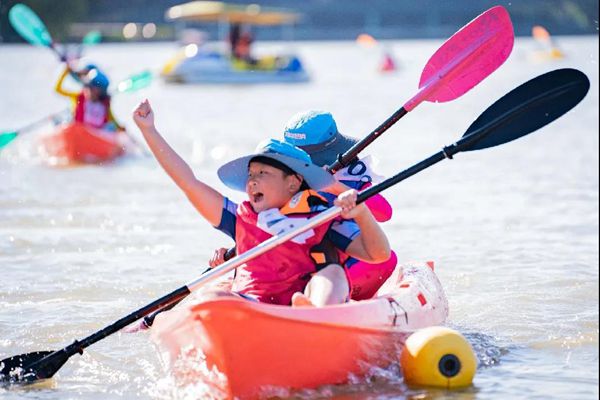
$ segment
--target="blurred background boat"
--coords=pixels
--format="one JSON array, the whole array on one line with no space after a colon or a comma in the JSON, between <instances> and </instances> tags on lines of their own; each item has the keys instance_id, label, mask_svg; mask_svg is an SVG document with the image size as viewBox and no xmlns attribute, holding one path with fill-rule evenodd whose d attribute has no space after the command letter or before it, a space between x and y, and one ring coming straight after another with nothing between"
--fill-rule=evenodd
<instances>
[{"instance_id":1,"label":"blurred background boat","mask_svg":"<svg viewBox=\"0 0 600 400\"><path fill-rule=\"evenodd\" d=\"M256 4L240 5L211 1L194 1L169 8L166 13L167 20L178 22L193 21L219 24L219 30L222 42L227 42L227 47L210 45L201 41L188 44L177 52L162 68L161 74L167 82L190 83L285 83L306 82L309 77L297 55L285 54L254 56L250 48L254 40L251 28L257 26L288 26L299 20L299 14L277 9L262 7Z\"/></svg>"},{"instance_id":2,"label":"blurred background boat","mask_svg":"<svg viewBox=\"0 0 600 400\"><path fill-rule=\"evenodd\" d=\"M531 53L530 58L534 61L545 62L543 61L561 60L566 56L557 45L546 28L536 24L532 29L532 36L535 40L539 48Z\"/></svg>"}]
</instances>

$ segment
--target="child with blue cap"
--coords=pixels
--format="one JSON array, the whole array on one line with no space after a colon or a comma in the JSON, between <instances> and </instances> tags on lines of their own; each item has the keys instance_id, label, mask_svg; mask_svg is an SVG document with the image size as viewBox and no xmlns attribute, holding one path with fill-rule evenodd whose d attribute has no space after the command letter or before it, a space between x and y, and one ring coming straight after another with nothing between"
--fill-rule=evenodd
<instances>
[{"instance_id":1,"label":"child with blue cap","mask_svg":"<svg viewBox=\"0 0 600 400\"><path fill-rule=\"evenodd\" d=\"M134 110L133 117L153 153L165 171L184 192L196 209L210 224L232 237L236 243L236 250L240 254L290 227L298 226L317 212L327 208L328 204L315 190L326 190L337 195L334 204L342 208L342 219L315 228L304 233L239 267L232 284L232 292L263 302L278 304L309 305L321 306L347 301L349 293L349 285L344 268L327 258L315 259L310 255L325 239L346 254L370 262L386 261L390 255L388 240L367 207L362 204L356 205L357 192L339 183L325 170L314 164L306 152L286 142L272 139L261 143L253 154L233 160L219 168L218 176L225 185L233 189L247 192L248 200L238 205L194 176L191 169L164 140L155 127L153 112L147 99Z\"/></svg>"},{"instance_id":2,"label":"child with blue cap","mask_svg":"<svg viewBox=\"0 0 600 400\"><path fill-rule=\"evenodd\" d=\"M88 64L81 69L75 72L75 75L84 88L79 92L72 92L64 89L63 85L65 78L71 73L71 69L68 65L59 78L55 86L55 91L60 94L71 99L73 106L73 121L82 123L94 128L103 129L108 131L125 130L116 120L110 108L111 98L108 93L109 81L107 76L99 70L97 66L93 64Z\"/></svg>"},{"instance_id":3,"label":"child with blue cap","mask_svg":"<svg viewBox=\"0 0 600 400\"><path fill-rule=\"evenodd\" d=\"M339 132L335 121L331 113L311 110L299 113L292 117L286 124L284 130L284 140L306 151L311 157L314 163L320 166L332 165L337 159L358 142L356 139L344 135ZM373 169L374 162L370 156L351 160L348 166L337 171L334 176L348 186L361 190L383 179ZM379 222L384 222L390 219L392 214L391 205L378 193L366 201L367 205Z\"/></svg>"},{"instance_id":4,"label":"child with blue cap","mask_svg":"<svg viewBox=\"0 0 600 400\"><path fill-rule=\"evenodd\" d=\"M294 115L286 124L284 130L284 140L304 150L308 153L315 164L322 166L332 165L339 157L356 144L358 140L341 134L331 113L317 110L310 110ZM389 259L381 263L370 263L340 254L341 259L347 268L352 290L351 297L356 300L371 298L393 272L397 263L396 254L392 251ZM342 183L358 190L364 190L373 183L377 183L382 178L373 169L373 161L371 156L357 158L351 161L348 166L337 171L334 176ZM378 222L388 221L392 215L392 207L382 195L378 194L366 200L366 204ZM331 200L331 196L324 193Z\"/></svg>"}]
</instances>

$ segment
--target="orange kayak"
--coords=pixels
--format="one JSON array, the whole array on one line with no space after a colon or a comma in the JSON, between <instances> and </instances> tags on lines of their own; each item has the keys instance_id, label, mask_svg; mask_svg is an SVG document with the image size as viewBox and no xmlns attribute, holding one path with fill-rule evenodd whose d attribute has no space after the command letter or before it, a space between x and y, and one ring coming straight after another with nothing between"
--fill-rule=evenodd
<instances>
[{"instance_id":1,"label":"orange kayak","mask_svg":"<svg viewBox=\"0 0 600 400\"><path fill-rule=\"evenodd\" d=\"M120 132L105 131L100 129L96 129L80 123L71 123L59 126L57 130L51 134L42 138L42 142L43 152L51 162L53 164L100 163L110 161L118 157L124 153L124 133Z\"/></svg>"},{"instance_id":2,"label":"orange kayak","mask_svg":"<svg viewBox=\"0 0 600 400\"><path fill-rule=\"evenodd\" d=\"M264 397L274 387L293 389L315 388L323 385L347 382L350 376L364 376L374 367L384 367L398 361L401 347L410 334L419 329L443 323L448 313L447 299L431 265L415 264L398 268L381 290L386 293L372 299L319 308L282 306L259 303L232 296L212 298L208 300L188 302L158 316L152 328L152 337L162 350L161 354L177 382L203 381L226 398L250 399ZM215 380L215 368L219 376Z\"/></svg>"}]
</instances>

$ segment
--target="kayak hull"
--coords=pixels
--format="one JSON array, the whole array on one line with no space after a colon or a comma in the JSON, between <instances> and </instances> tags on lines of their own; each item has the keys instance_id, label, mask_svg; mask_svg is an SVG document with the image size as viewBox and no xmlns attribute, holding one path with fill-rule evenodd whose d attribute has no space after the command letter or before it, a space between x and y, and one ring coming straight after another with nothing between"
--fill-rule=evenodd
<instances>
[{"instance_id":1,"label":"kayak hull","mask_svg":"<svg viewBox=\"0 0 600 400\"><path fill-rule=\"evenodd\" d=\"M227 397L246 398L258 398L264 388L273 387L296 388L314 388L327 384L344 383L350 374L362 376L374 366L384 367L397 360L398 346L404 342L407 334L343 326L332 326L320 323L309 323L298 320L289 320L261 312L243 299L228 299L199 304L190 310L201 321L190 333L195 339L191 349L202 349L209 370L215 367L226 377L226 384L222 391L229 393Z\"/></svg>"},{"instance_id":2,"label":"kayak hull","mask_svg":"<svg viewBox=\"0 0 600 400\"><path fill-rule=\"evenodd\" d=\"M205 363L205 371L218 371L222 379L218 389L227 398L260 398L271 388L302 389L347 382L350 376L364 376L374 367L384 367L398 361L401 347L412 332L420 328L443 323L447 315L447 301L435 275L428 266L411 266L395 284L396 292L369 300L319 308L291 307L257 303L232 296L219 297L197 302L193 301L158 316L153 327L152 336L159 346L172 375L188 382L195 379L216 382L205 374L181 361L187 357ZM188 365L183 370L177 366Z\"/></svg>"},{"instance_id":3,"label":"kayak hull","mask_svg":"<svg viewBox=\"0 0 600 400\"><path fill-rule=\"evenodd\" d=\"M42 138L42 151L48 160L53 164L67 165L72 164L93 164L107 162L111 161L124 154L124 134L120 132L111 132L93 128L80 123L70 123L58 127L53 133Z\"/></svg>"}]
</instances>

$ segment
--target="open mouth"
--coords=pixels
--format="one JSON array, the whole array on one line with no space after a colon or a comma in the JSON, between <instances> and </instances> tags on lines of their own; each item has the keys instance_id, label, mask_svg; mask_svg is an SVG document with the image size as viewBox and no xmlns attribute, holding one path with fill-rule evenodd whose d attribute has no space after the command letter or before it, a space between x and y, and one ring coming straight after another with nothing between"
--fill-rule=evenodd
<instances>
[{"instance_id":1,"label":"open mouth","mask_svg":"<svg viewBox=\"0 0 600 400\"><path fill-rule=\"evenodd\" d=\"M264 196L262 193L258 192L257 193L253 193L251 196L252 201L255 203L257 203L263 200Z\"/></svg>"}]
</instances>

